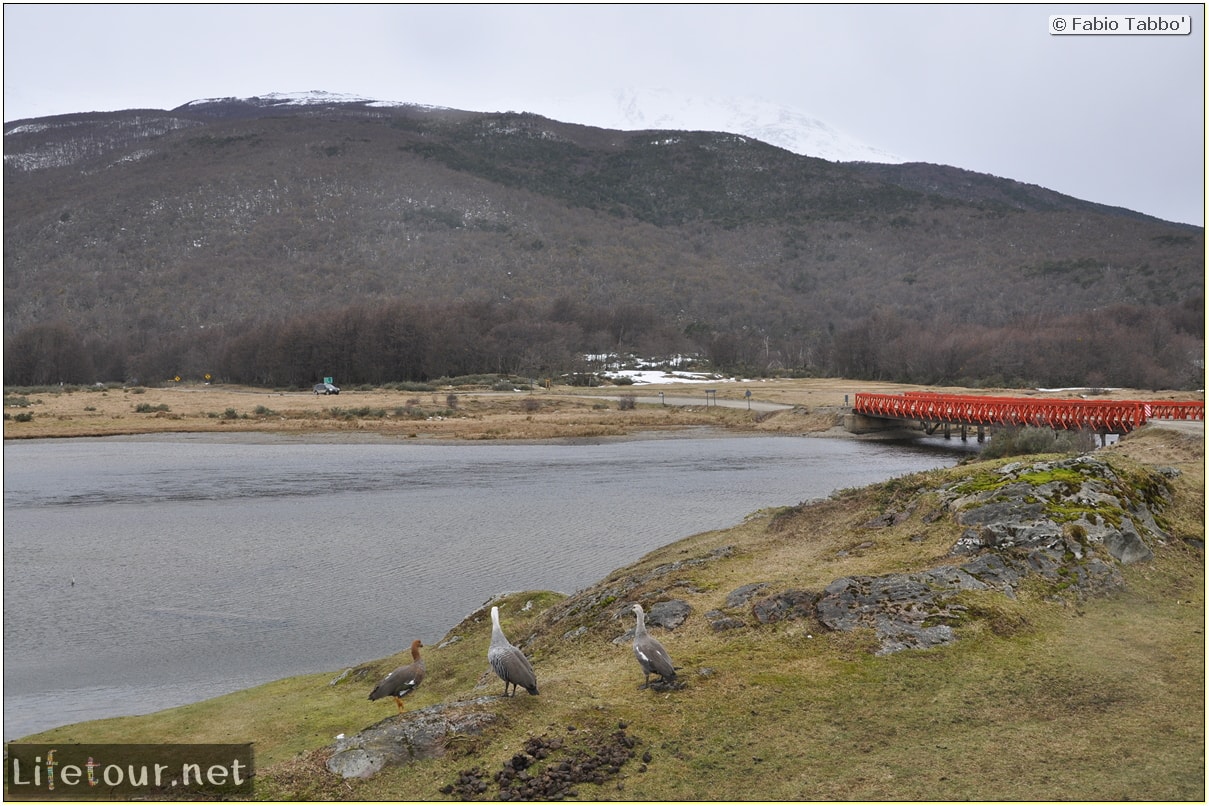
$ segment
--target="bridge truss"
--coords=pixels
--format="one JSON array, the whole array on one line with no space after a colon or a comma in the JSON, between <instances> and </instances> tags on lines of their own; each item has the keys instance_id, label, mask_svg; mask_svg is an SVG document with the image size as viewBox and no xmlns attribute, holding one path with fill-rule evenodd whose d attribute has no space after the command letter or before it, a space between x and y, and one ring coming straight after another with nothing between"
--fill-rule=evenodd
<instances>
[{"instance_id":1,"label":"bridge truss","mask_svg":"<svg viewBox=\"0 0 1209 806\"><path fill-rule=\"evenodd\" d=\"M1032 426L1063 430L1088 430L1103 434L1108 433L1125 434L1147 423L1150 419L1204 420L1204 401L1139 401L1023 398L914 392L900 394L856 393L853 411L861 415L891 419L918 420L933 431L938 424L989 426Z\"/></svg>"}]
</instances>

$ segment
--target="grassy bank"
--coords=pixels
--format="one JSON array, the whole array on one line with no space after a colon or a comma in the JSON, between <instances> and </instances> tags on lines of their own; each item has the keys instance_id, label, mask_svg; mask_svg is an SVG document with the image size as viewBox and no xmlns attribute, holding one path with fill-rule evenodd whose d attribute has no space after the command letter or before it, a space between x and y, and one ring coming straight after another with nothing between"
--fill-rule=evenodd
<instances>
[{"instance_id":1,"label":"grassy bank","mask_svg":"<svg viewBox=\"0 0 1209 806\"><path fill-rule=\"evenodd\" d=\"M507 393L471 387L414 393L387 389L347 390L336 396L319 396L305 392L207 386L176 386L165 388L46 388L5 391L5 438L14 439L96 436L181 432L198 433L268 433L299 436L329 435L333 438L365 436L393 439L539 440L621 436L650 430L674 430L701 426L741 430L815 430L835 425L834 415L821 421L801 411L773 418L767 413L720 406L698 406L637 405L623 408L617 397L640 393L630 387L531 389ZM643 388L641 394L658 394Z\"/></svg>"},{"instance_id":2,"label":"grassy bank","mask_svg":"<svg viewBox=\"0 0 1209 806\"><path fill-rule=\"evenodd\" d=\"M816 433L834 428L846 404L857 391L893 393L924 388L908 385L838 379L796 379L709 384L721 405L707 405L702 386L689 384L641 386L527 388L501 392L486 384L453 386L424 391L377 388L345 390L338 396L317 396L310 392L213 385L181 384L163 387L46 387L4 390L5 439L105 436L153 433L270 433L301 436L323 434L343 439L355 435L397 439L527 440L623 436L645 431L708 427L766 433ZM1137 399L1204 399L1188 393L1114 390L1097 397ZM700 399L701 405L641 404L623 408L617 398L626 394L657 401L660 392L674 398ZM771 412L747 408L746 391L756 400L794 407ZM1073 393L1039 393L1035 390L979 390L1040 397L1071 397ZM970 392L962 389L930 388L940 392Z\"/></svg>"},{"instance_id":3,"label":"grassy bank","mask_svg":"<svg viewBox=\"0 0 1209 806\"><path fill-rule=\"evenodd\" d=\"M398 655L346 669L285 680L157 714L70 725L28 739L49 742L255 742L259 769L258 799L456 800L459 774L476 770L487 782L532 739L559 740L554 760L603 740L621 729L635 741L634 757L600 782L577 784L575 798L588 800L1204 800L1204 438L1150 427L1099 453L1121 467L1166 466L1180 469L1165 519L1173 540L1157 548L1154 560L1125 568L1126 588L1110 596L1083 600L1039 585L1023 587L1015 600L993 592L971 594L965 604L979 616L958 627L961 640L951 646L875 657L870 634L829 632L810 618L715 632L702 614L723 606L728 592L755 581L818 590L837 577L924 568L944 562L959 528L948 520L926 523L920 514L873 533L863 525L885 512L889 501L938 486L977 467L970 465L909 476L798 508L754 513L741 526L687 537L613 573L591 591L604 598L621 582L644 604L677 597L690 603L694 613L675 633L659 632L687 684L677 691L638 690L643 678L628 645L613 643L634 623L617 600L583 623L552 620L567 600L547 591L513 594L499 601L505 631L531 656L543 693L490 701L497 720L484 734L455 741L444 756L386 770L369 780L340 780L322 767L336 734L351 735L395 713L393 701L367 702L372 684L406 657ZM451 628L441 645L425 649L429 677L407 703L409 709L497 694L503 688L485 664L491 621L485 607Z\"/></svg>"}]
</instances>

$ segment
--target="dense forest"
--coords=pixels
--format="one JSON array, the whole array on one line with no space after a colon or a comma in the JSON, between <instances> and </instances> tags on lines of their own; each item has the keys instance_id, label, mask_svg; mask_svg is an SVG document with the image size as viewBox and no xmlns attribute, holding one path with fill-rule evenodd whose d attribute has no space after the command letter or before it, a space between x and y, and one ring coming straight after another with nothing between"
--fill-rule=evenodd
<instances>
[{"instance_id":1,"label":"dense forest","mask_svg":"<svg viewBox=\"0 0 1209 806\"><path fill-rule=\"evenodd\" d=\"M376 384L484 373L545 377L591 372L587 354L696 355L720 371L754 375L794 374L960 385L1204 387L1204 230L1067 197L1042 188L943 166L834 163L797 155L736 135L701 132L618 132L565 124L531 115L345 104L293 109L258 105L254 99L153 110L62 116L5 125L4 382L11 385L121 381L154 384L175 376L298 388L330 375L347 384Z\"/></svg>"}]
</instances>

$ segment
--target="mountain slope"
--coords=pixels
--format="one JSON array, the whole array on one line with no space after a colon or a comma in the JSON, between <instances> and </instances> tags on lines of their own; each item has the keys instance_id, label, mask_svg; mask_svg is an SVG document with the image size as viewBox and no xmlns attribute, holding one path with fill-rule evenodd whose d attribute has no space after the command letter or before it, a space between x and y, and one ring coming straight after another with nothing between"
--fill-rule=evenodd
<instances>
[{"instance_id":1,"label":"mountain slope","mask_svg":"<svg viewBox=\"0 0 1209 806\"><path fill-rule=\"evenodd\" d=\"M100 338L148 343L188 329L209 331L399 298L418 303L549 304L561 298L604 310L633 305L649 311L674 333L742 339L789 367L821 349L832 335L882 312L945 333L955 321L999 326L1026 317L1060 317L1117 305L1166 306L1203 298L1203 232L1003 180L941 166L846 164L806 157L739 135L703 132L619 131L562 123L530 114L492 114L321 97L301 105L283 97L197 101L177 108L56 117L10 124L5 137L5 333L10 336L40 324L62 322ZM616 349L617 338L582 348Z\"/></svg>"}]
</instances>

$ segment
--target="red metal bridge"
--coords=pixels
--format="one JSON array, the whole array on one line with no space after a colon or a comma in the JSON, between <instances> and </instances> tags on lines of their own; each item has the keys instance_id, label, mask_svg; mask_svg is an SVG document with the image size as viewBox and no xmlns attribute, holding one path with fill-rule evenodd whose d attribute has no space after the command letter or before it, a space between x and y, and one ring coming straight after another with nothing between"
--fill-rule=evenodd
<instances>
[{"instance_id":1,"label":"red metal bridge","mask_svg":"<svg viewBox=\"0 0 1209 806\"><path fill-rule=\"evenodd\" d=\"M931 432L940 424L988 426L1031 426L1070 430L1081 429L1104 433L1125 434L1153 419L1188 420L1204 421L1204 402L1059 399L1023 398L914 392L900 394L856 393L853 413L871 417L920 421Z\"/></svg>"}]
</instances>

